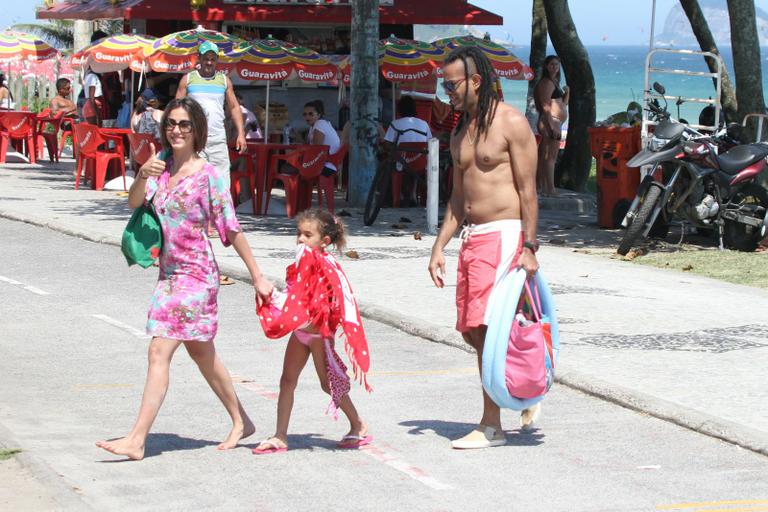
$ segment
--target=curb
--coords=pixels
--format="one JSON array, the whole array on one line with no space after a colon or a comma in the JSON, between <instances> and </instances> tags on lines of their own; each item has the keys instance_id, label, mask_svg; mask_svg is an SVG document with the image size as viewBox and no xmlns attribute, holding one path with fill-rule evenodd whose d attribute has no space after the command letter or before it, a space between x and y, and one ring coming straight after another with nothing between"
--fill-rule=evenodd
<instances>
[{"instance_id":1,"label":"curb","mask_svg":"<svg viewBox=\"0 0 768 512\"><path fill-rule=\"evenodd\" d=\"M64 476L58 473L32 453L23 450L21 444L16 442L12 432L0 423L0 447L7 449L21 449L22 451L14 456L21 465L30 471L37 480L50 491L51 498L59 507L55 510L74 511L88 511L93 510L66 480Z\"/></svg>"},{"instance_id":2,"label":"curb","mask_svg":"<svg viewBox=\"0 0 768 512\"><path fill-rule=\"evenodd\" d=\"M655 397L645 393L609 383L575 371L556 375L556 382L575 390L654 417L688 429L739 446L768 457L768 433L709 415L676 403ZM450 346L470 353L474 352L453 329L437 325L373 304L359 303L361 316L384 324L416 337ZM27 223L93 242L120 246L120 240L113 236L94 236L65 226L59 223L44 221L7 212L0 210L0 218ZM238 280L250 284L250 277L247 272L223 262L219 269ZM267 275L268 279L284 287L284 280ZM0 428L0 435L5 430Z\"/></svg>"},{"instance_id":3,"label":"curb","mask_svg":"<svg viewBox=\"0 0 768 512\"><path fill-rule=\"evenodd\" d=\"M597 211L595 199L584 199L577 197L562 197L558 198L542 197L538 197L538 203L539 209L543 210L573 212L583 214L594 213Z\"/></svg>"}]
</instances>

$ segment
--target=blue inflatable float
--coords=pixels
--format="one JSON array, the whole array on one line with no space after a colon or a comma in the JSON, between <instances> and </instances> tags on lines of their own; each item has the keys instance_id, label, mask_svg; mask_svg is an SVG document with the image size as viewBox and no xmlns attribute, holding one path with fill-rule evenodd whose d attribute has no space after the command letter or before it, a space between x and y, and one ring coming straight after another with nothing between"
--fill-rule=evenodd
<instances>
[{"instance_id":1,"label":"blue inflatable float","mask_svg":"<svg viewBox=\"0 0 768 512\"><path fill-rule=\"evenodd\" d=\"M516 270L506 274L499 282L489 302L490 313L482 358L482 383L485 390L491 398L498 406L515 410L523 410L539 402L544 398L544 394L532 398L522 399L511 396L507 388L505 372L510 335L518 303L525 284L526 274L523 270ZM554 368L560 348L558 324L554 304L549 288L540 271L535 274L535 281L539 291L543 317L550 322L554 361L550 360L549 354L546 350L547 390L554 378Z\"/></svg>"}]
</instances>

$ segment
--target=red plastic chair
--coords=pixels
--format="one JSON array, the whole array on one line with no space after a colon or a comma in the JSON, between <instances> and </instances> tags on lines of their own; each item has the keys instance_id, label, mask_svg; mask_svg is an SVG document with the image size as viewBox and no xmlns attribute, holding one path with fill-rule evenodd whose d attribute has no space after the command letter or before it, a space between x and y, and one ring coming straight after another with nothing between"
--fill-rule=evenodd
<instances>
[{"instance_id":1,"label":"red plastic chair","mask_svg":"<svg viewBox=\"0 0 768 512\"><path fill-rule=\"evenodd\" d=\"M0 114L0 163L5 163L9 142L24 142L26 147L26 153L29 158L31 164L36 163L35 140L35 133L36 119L34 115L18 112L11 111Z\"/></svg>"},{"instance_id":2,"label":"red plastic chair","mask_svg":"<svg viewBox=\"0 0 768 512\"><path fill-rule=\"evenodd\" d=\"M233 167L230 171L231 189L231 197L237 206L241 188L241 179L247 179L249 184L249 188L252 194L252 207L253 215L258 215L261 210L262 191L258 190L256 173L253 158L248 153L240 154L234 149L230 148L229 153L230 161ZM234 169L234 166L240 161L245 161L245 170Z\"/></svg>"},{"instance_id":3,"label":"red plastic chair","mask_svg":"<svg viewBox=\"0 0 768 512\"><path fill-rule=\"evenodd\" d=\"M36 141L38 152L38 159L42 159L44 149L43 142L48 151L49 159L52 162L58 162L60 157L59 143L58 138L63 120L63 110L52 116L50 108L46 108L39 113L36 119ZM48 126L53 127L53 131L45 131Z\"/></svg>"},{"instance_id":4,"label":"red plastic chair","mask_svg":"<svg viewBox=\"0 0 768 512\"><path fill-rule=\"evenodd\" d=\"M72 147L73 157L76 157L75 152L76 154L74 138L73 127L77 120L76 118L68 116L67 117L63 117L60 126L60 133L58 145L58 157L61 158L61 155L66 145L67 138L72 137Z\"/></svg>"},{"instance_id":5,"label":"red plastic chair","mask_svg":"<svg viewBox=\"0 0 768 512\"><path fill-rule=\"evenodd\" d=\"M297 213L306 207L306 190L308 189L310 200L312 187L324 167L328 157L329 145L306 145L284 154L273 154L270 159L269 170L266 182L266 193L265 212L267 212L271 197L271 193L274 180L278 180L283 183L286 195L286 212L289 218L293 218ZM284 174L279 172L280 162L284 162L299 170L299 174ZM302 183L306 185L303 191L299 191ZM300 196L305 199L300 205L299 201Z\"/></svg>"},{"instance_id":6,"label":"red plastic chair","mask_svg":"<svg viewBox=\"0 0 768 512\"><path fill-rule=\"evenodd\" d=\"M407 171L412 175L416 176L418 181L423 181L422 178L426 175L427 159L427 142L405 142L398 144L398 148L405 151L398 151L400 157L399 161L403 164L403 171L392 171L391 182L393 208L399 208L403 179L403 173ZM419 190L418 183L413 183L417 187L417 193ZM413 151L407 151L409 149Z\"/></svg>"},{"instance_id":7,"label":"red plastic chair","mask_svg":"<svg viewBox=\"0 0 768 512\"><path fill-rule=\"evenodd\" d=\"M88 171L92 171L92 182L95 190L103 190L109 164L112 160L116 160L124 182L124 189L127 190L123 141L122 136L114 136L102 133L97 126L86 123L74 124L74 131L78 153L75 183L75 189L79 188L80 177L85 167ZM109 150L105 147L109 141L113 141L115 145L114 150Z\"/></svg>"},{"instance_id":8,"label":"red plastic chair","mask_svg":"<svg viewBox=\"0 0 768 512\"><path fill-rule=\"evenodd\" d=\"M336 167L337 171L334 175L328 176L319 175L317 179L318 181L318 206L322 207L322 201L324 196L327 209L330 213L335 213L334 206L334 195L335 181L342 171L343 166L348 150L348 145L342 145L336 153L332 154L327 157L326 164L332 164Z\"/></svg>"},{"instance_id":9,"label":"red plastic chair","mask_svg":"<svg viewBox=\"0 0 768 512\"><path fill-rule=\"evenodd\" d=\"M156 152L161 149L161 144L153 135L140 133L131 133L127 135L129 142L130 153L133 160L138 166L143 165L152 155L151 144L154 144Z\"/></svg>"}]
</instances>

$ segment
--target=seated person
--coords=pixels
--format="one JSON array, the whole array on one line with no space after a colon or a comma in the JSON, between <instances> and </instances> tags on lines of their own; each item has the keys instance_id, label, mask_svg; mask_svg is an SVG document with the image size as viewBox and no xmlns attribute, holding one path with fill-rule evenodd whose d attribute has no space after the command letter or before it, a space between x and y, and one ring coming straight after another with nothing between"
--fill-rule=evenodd
<instances>
[{"instance_id":1,"label":"seated person","mask_svg":"<svg viewBox=\"0 0 768 512\"><path fill-rule=\"evenodd\" d=\"M305 104L303 114L305 120L309 126L306 139L307 144L324 145L329 146L329 155L333 155L340 150L341 142L338 134L330 122L323 118L324 114L324 103L320 100L315 100ZM322 176L331 176L337 172L336 166L330 162L326 162L325 166L321 173ZM284 174L298 174L298 170L283 162L279 171Z\"/></svg>"},{"instance_id":2,"label":"seated person","mask_svg":"<svg viewBox=\"0 0 768 512\"><path fill-rule=\"evenodd\" d=\"M150 134L160 141L160 124L163 112L158 106L158 100L154 92L151 88L146 88L136 100L135 107L131 117L130 127L133 132L138 133Z\"/></svg>"},{"instance_id":3,"label":"seated person","mask_svg":"<svg viewBox=\"0 0 768 512\"><path fill-rule=\"evenodd\" d=\"M257 116L245 106L241 92L236 92L236 97L240 105L240 109L243 115L243 126L246 133L246 139L257 139L264 138L260 128Z\"/></svg>"},{"instance_id":4,"label":"seated person","mask_svg":"<svg viewBox=\"0 0 768 512\"><path fill-rule=\"evenodd\" d=\"M399 117L390 124L385 136L385 145L397 144L414 142L417 143L426 143L432 136L430 128L427 122L417 117L416 104L412 96L402 95L398 103L398 111ZM408 176L407 182L404 186L403 192L406 196L406 204L416 204L417 183L414 177ZM403 171L403 164L398 160L396 164L397 171ZM407 130L416 130L419 132L413 131L404 131Z\"/></svg>"},{"instance_id":5,"label":"seated person","mask_svg":"<svg viewBox=\"0 0 768 512\"><path fill-rule=\"evenodd\" d=\"M52 116L56 116L60 112L64 113L60 115L68 116L77 114L77 108L75 103L69 98L71 90L71 80L64 78L59 78L56 83L57 94L51 100L49 105Z\"/></svg>"},{"instance_id":6,"label":"seated person","mask_svg":"<svg viewBox=\"0 0 768 512\"><path fill-rule=\"evenodd\" d=\"M416 116L416 105L414 99L410 96L403 95L400 99L398 105L398 112L400 116L391 123L384 138L387 143L394 144L398 144L408 142L427 142L432 136L429 124ZM397 169L402 171L402 166L398 161ZM412 131L403 132L410 129L417 130L419 133Z\"/></svg>"}]
</instances>

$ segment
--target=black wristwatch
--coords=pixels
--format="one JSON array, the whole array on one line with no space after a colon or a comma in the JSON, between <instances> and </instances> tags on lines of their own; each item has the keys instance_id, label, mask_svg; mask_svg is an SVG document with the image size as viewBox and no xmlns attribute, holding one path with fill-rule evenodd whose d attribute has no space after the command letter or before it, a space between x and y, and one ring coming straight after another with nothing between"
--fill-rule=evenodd
<instances>
[{"instance_id":1,"label":"black wristwatch","mask_svg":"<svg viewBox=\"0 0 768 512\"><path fill-rule=\"evenodd\" d=\"M527 248L531 250L534 254L535 253L539 250L539 245L538 241L533 240L535 241L524 241L523 244L523 248Z\"/></svg>"}]
</instances>

